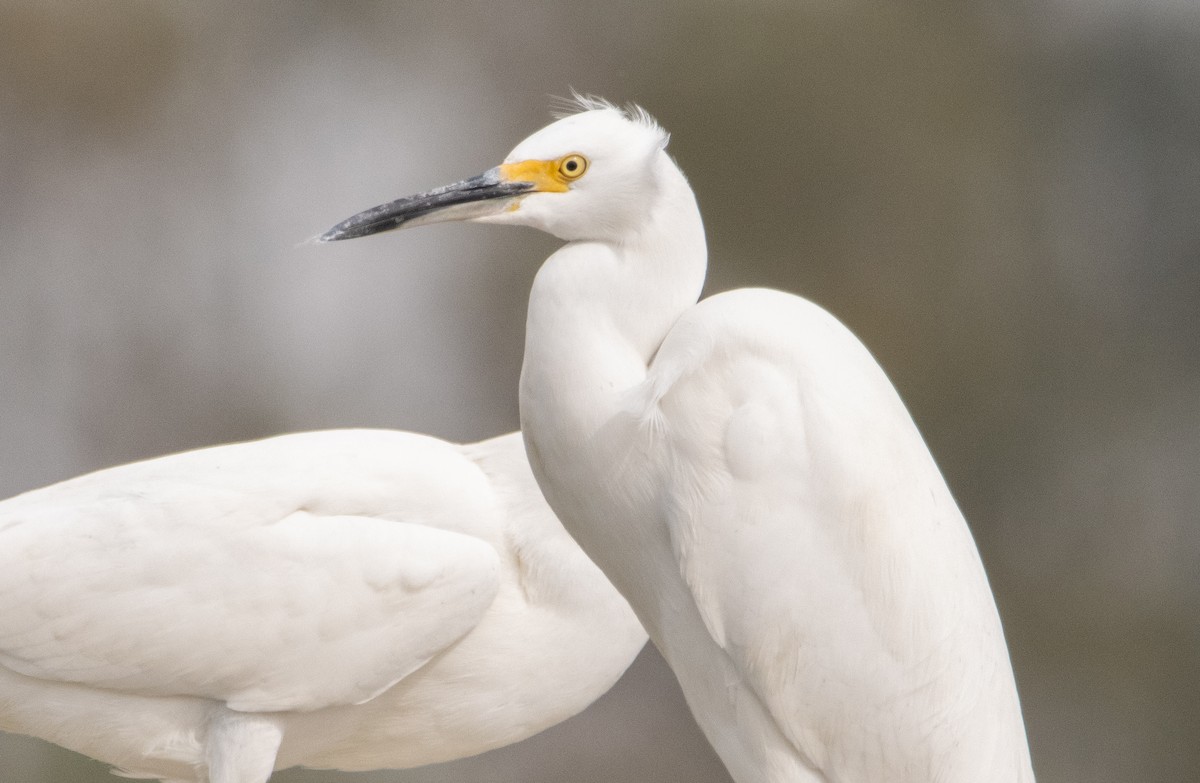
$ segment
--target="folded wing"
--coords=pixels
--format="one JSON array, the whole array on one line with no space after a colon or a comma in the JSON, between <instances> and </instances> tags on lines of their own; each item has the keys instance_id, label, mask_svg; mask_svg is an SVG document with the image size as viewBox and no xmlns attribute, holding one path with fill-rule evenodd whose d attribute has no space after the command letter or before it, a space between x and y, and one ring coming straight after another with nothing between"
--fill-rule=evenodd
<instances>
[{"instance_id":1,"label":"folded wing","mask_svg":"<svg viewBox=\"0 0 1200 783\"><path fill-rule=\"evenodd\" d=\"M367 700L411 673L472 629L491 603L498 588L499 557L491 544L440 519L424 518L435 507L442 516L490 514L486 484L473 466L429 439L414 440L419 454L396 456L414 443L288 438L210 449L105 471L0 503L0 664L27 676L150 695L206 697L245 711L309 710ZM457 502L421 502L429 493L457 491Z\"/></svg>"}]
</instances>

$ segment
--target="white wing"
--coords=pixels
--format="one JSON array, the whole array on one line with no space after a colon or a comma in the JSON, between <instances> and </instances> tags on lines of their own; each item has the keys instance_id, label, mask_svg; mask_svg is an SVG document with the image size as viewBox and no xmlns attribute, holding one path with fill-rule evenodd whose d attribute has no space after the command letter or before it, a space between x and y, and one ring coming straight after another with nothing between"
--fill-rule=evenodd
<instances>
[{"instance_id":1,"label":"white wing","mask_svg":"<svg viewBox=\"0 0 1200 783\"><path fill-rule=\"evenodd\" d=\"M181 454L106 470L13 498L0 504L0 664L29 676L154 695L193 695L226 701L234 710L307 710L366 701L413 671L472 629L494 598L498 584L498 555L476 528L493 525L496 511L486 477L449 444L403 432L337 431L290 436Z\"/></svg>"},{"instance_id":2,"label":"white wing","mask_svg":"<svg viewBox=\"0 0 1200 783\"><path fill-rule=\"evenodd\" d=\"M832 781L1016 780L1023 749L1003 743L1025 737L999 621L972 538L931 457L890 383L859 341L823 310L797 297L770 291L744 290L707 299L685 315L666 338L649 377L673 454L663 498L680 569L710 633L799 754Z\"/></svg>"}]
</instances>

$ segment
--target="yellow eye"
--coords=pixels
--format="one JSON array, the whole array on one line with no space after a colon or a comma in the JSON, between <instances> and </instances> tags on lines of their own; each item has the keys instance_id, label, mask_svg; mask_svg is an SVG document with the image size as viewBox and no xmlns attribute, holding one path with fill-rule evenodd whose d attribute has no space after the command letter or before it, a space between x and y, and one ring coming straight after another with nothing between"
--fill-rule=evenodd
<instances>
[{"instance_id":1,"label":"yellow eye","mask_svg":"<svg viewBox=\"0 0 1200 783\"><path fill-rule=\"evenodd\" d=\"M565 180L571 181L577 179L584 174L588 166L588 162L586 158L578 154L571 154L559 160L557 169L560 176Z\"/></svg>"}]
</instances>

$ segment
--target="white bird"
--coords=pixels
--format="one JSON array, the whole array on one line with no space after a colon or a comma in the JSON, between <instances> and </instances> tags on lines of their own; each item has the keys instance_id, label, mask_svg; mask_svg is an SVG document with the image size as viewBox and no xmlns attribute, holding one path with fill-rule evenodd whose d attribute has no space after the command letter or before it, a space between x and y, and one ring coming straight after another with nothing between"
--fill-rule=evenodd
<instances>
[{"instance_id":1,"label":"white bird","mask_svg":"<svg viewBox=\"0 0 1200 783\"><path fill-rule=\"evenodd\" d=\"M560 119L521 142L498 167L473 179L359 214L322 235L324 242L451 218L534 227L567 241L540 267L531 292L520 394L521 421L535 476L561 521L631 603L680 681L693 714L737 782L1013 783L1034 780L1023 722L999 617L972 537L922 438L886 376L861 343L829 313L799 297L771 290L741 289L698 302L706 269L705 235L693 192L666 150L668 135L644 112L581 97L578 113Z\"/></svg>"},{"instance_id":2,"label":"white bird","mask_svg":"<svg viewBox=\"0 0 1200 783\"><path fill-rule=\"evenodd\" d=\"M519 432L464 447L404 431L339 430L297 434L194 451L96 472L0 502L0 729L37 736L114 765L125 775L191 783L263 783L275 769L297 766L350 770L410 767L468 756L523 739L582 710L618 680L647 639L629 606L570 538L543 500L529 468Z\"/></svg>"}]
</instances>

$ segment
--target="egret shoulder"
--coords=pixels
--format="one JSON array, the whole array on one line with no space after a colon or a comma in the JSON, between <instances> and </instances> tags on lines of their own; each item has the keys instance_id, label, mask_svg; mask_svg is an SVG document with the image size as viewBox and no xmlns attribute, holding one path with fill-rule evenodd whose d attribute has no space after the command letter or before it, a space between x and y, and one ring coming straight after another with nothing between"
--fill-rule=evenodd
<instances>
[{"instance_id":1,"label":"egret shoulder","mask_svg":"<svg viewBox=\"0 0 1200 783\"><path fill-rule=\"evenodd\" d=\"M835 317L800 297L762 289L747 289L711 297L685 312L667 334L647 376L667 458L659 459L664 515L680 571L713 642L723 649L779 728L813 767L879 779L904 766L935 780L937 770L977 763L957 754L950 738L962 726L960 740L989 723L979 710L1016 711L1004 670L994 662L1007 660L998 621L972 539L911 418L874 358ZM935 748L922 740L935 726L941 739Z\"/></svg>"}]
</instances>

